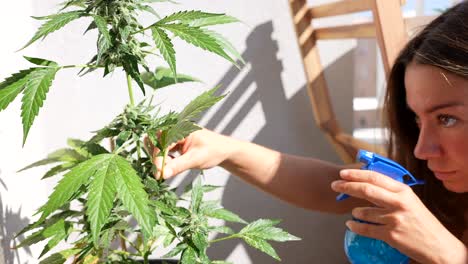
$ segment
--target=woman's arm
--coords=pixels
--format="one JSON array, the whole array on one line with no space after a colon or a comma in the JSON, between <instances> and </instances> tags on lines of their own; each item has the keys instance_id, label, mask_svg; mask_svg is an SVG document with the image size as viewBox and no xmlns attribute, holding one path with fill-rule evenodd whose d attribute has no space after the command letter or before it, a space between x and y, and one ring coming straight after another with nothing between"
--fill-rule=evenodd
<instances>
[{"instance_id":1,"label":"woman's arm","mask_svg":"<svg viewBox=\"0 0 468 264\"><path fill-rule=\"evenodd\" d=\"M353 198L338 203L335 199L338 193L334 192L330 186L332 182L339 179L339 172L343 167L316 159L289 155L254 144L218 134L205 129L193 133L173 148L183 154L175 158L167 158L164 174L165 178L169 177L191 168L197 168L204 169L219 165L245 181L283 200L303 208L332 213L349 213L353 207L369 205L366 201ZM162 162L160 157L156 162Z\"/></svg>"}]
</instances>

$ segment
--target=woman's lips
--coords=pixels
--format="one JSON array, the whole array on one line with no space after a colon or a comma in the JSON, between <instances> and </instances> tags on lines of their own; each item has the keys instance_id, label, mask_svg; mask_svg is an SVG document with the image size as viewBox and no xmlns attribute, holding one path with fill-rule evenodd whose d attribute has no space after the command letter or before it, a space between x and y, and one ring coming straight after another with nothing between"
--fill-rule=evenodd
<instances>
[{"instance_id":1,"label":"woman's lips","mask_svg":"<svg viewBox=\"0 0 468 264\"><path fill-rule=\"evenodd\" d=\"M436 178L442 181L451 179L454 175L455 175L456 171L433 171Z\"/></svg>"}]
</instances>

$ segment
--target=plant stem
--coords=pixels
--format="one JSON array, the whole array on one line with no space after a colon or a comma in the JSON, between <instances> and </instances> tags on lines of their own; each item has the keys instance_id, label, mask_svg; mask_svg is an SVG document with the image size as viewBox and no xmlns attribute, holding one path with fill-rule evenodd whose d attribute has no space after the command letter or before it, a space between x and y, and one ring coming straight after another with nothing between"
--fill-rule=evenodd
<instances>
[{"instance_id":1,"label":"plant stem","mask_svg":"<svg viewBox=\"0 0 468 264\"><path fill-rule=\"evenodd\" d=\"M85 65L70 65L62 66L60 67L64 69L69 68L102 68L102 66L87 65L87 64Z\"/></svg>"},{"instance_id":2,"label":"plant stem","mask_svg":"<svg viewBox=\"0 0 468 264\"><path fill-rule=\"evenodd\" d=\"M134 99L131 78L129 74L126 74L127 82L128 91L130 100L130 105L133 106L134 106Z\"/></svg>"},{"instance_id":3,"label":"plant stem","mask_svg":"<svg viewBox=\"0 0 468 264\"><path fill-rule=\"evenodd\" d=\"M163 157L161 171L160 181L164 181L164 172L165 164L165 160L168 154L168 150L166 149L165 149L163 151Z\"/></svg>"},{"instance_id":4,"label":"plant stem","mask_svg":"<svg viewBox=\"0 0 468 264\"><path fill-rule=\"evenodd\" d=\"M214 243L225 240L236 238L239 236L236 235L232 235L224 237L217 239L211 240L210 243Z\"/></svg>"}]
</instances>

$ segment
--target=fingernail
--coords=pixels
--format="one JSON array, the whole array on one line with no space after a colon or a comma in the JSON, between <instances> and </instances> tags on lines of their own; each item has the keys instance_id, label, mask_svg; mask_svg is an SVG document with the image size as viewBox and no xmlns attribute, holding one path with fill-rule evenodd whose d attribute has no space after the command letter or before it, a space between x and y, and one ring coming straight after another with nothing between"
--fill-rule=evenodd
<instances>
[{"instance_id":1,"label":"fingernail","mask_svg":"<svg viewBox=\"0 0 468 264\"><path fill-rule=\"evenodd\" d=\"M350 173L350 171L346 169L345 170L341 170L340 172L340 176L344 177L342 176L348 176Z\"/></svg>"},{"instance_id":2,"label":"fingernail","mask_svg":"<svg viewBox=\"0 0 468 264\"><path fill-rule=\"evenodd\" d=\"M338 184L338 183L339 182L335 181L331 183L331 188L335 190Z\"/></svg>"},{"instance_id":3,"label":"fingernail","mask_svg":"<svg viewBox=\"0 0 468 264\"><path fill-rule=\"evenodd\" d=\"M351 229L351 221L349 220L345 222L346 227L350 229Z\"/></svg>"}]
</instances>

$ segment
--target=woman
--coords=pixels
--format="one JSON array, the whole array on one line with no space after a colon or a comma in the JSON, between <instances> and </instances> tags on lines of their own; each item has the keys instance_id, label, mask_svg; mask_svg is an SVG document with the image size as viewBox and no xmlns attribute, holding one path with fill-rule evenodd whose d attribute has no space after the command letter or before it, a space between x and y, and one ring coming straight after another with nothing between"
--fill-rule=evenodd
<instances>
[{"instance_id":1,"label":"woman","mask_svg":"<svg viewBox=\"0 0 468 264\"><path fill-rule=\"evenodd\" d=\"M464 1L438 17L407 44L397 59L389 77L385 106L388 124L391 132L388 155L412 172L416 177L425 179L426 184L413 189L378 173L364 170L348 169L316 159L288 155L247 142L243 142L206 130L196 131L171 149L182 154L176 158L167 158L163 173L159 171L157 177L168 178L190 168L204 169L219 165L248 182L286 201L308 209L336 213L352 213L357 219L380 224L376 225L349 221L345 224L356 233L385 241L415 261L422 263L468 263L467 211L468 177L468 2ZM354 197L338 204L335 199L337 192L344 192ZM156 164L161 168L162 158L156 158Z\"/></svg>"}]
</instances>

